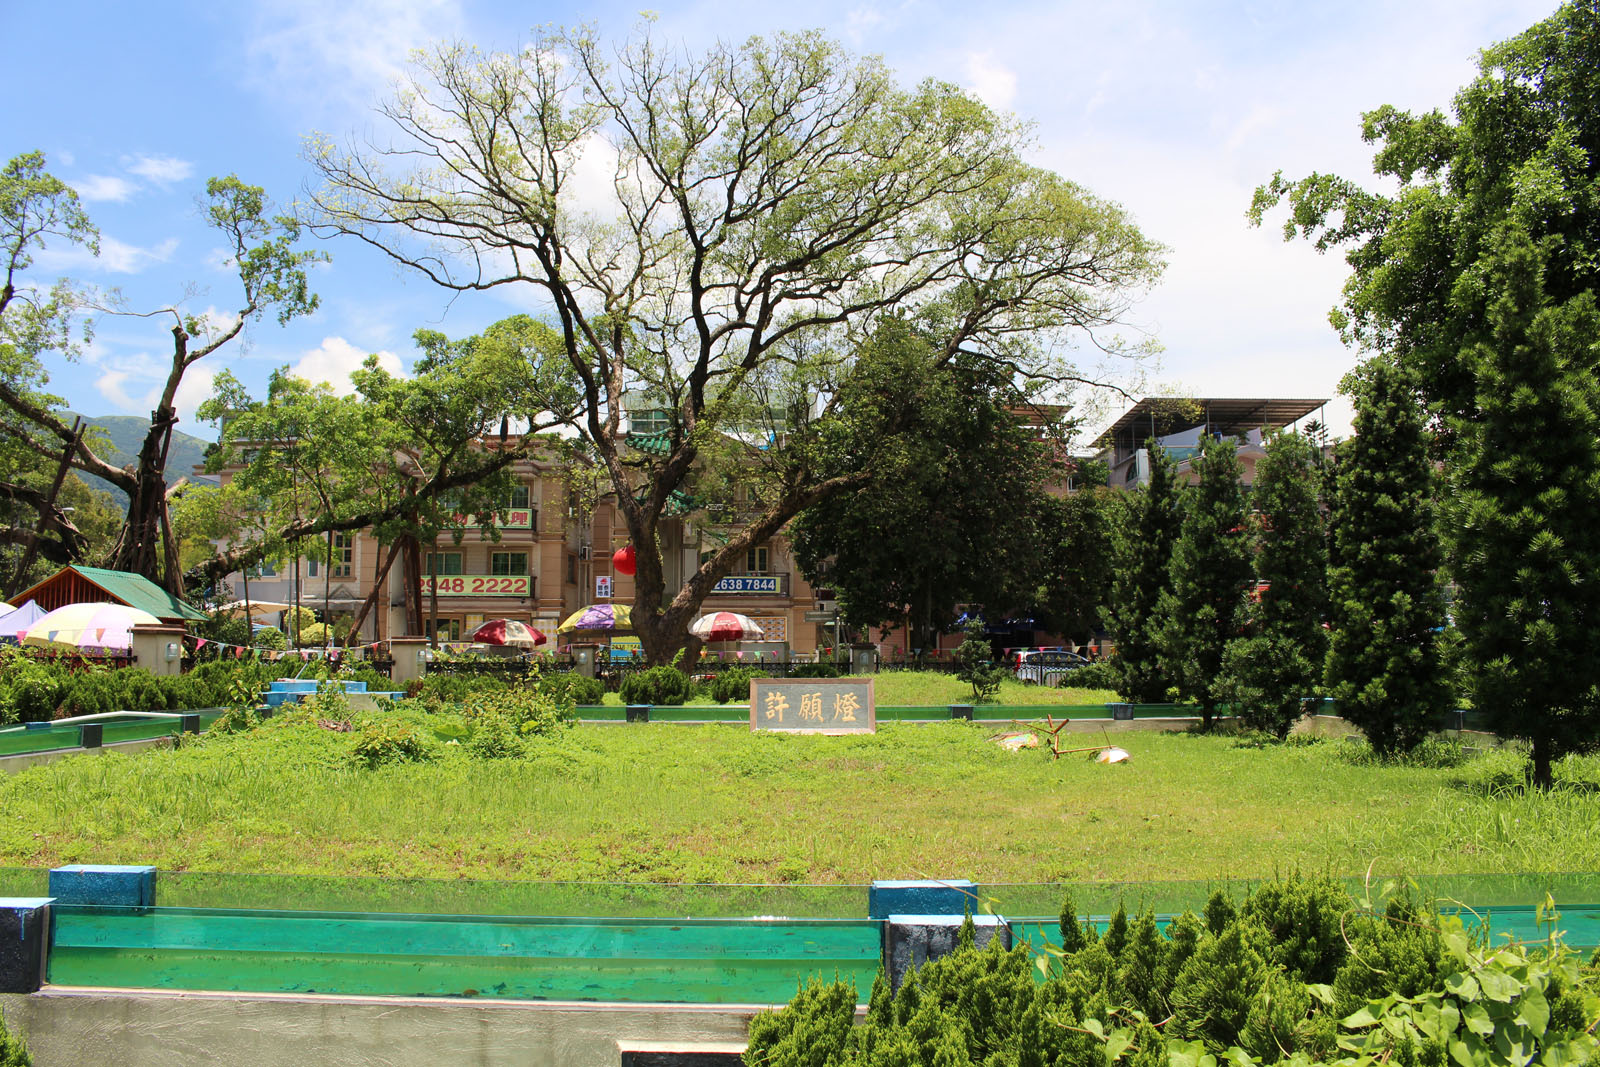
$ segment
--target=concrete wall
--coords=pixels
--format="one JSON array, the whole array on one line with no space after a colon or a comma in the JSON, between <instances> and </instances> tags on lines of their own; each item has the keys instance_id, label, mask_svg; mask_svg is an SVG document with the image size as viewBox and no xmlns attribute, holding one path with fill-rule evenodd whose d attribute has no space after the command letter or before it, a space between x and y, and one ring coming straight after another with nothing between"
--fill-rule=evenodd
<instances>
[{"instance_id":1,"label":"concrete wall","mask_svg":"<svg viewBox=\"0 0 1600 1067\"><path fill-rule=\"evenodd\" d=\"M620 1067L623 1051L639 1049L736 1053L744 1048L749 1019L760 1009L754 1006L609 1004L163 992L50 987L33 995L0 995L0 1008L10 1028L25 1035L36 1067L75 1067L109 1063L121 1067L356 1067Z\"/></svg>"}]
</instances>

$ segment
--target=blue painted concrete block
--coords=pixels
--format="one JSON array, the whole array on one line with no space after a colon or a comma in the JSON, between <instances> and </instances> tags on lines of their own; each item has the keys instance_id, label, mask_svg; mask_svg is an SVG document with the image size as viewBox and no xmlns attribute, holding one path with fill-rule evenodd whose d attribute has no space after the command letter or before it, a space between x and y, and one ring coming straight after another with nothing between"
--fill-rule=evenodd
<instances>
[{"instance_id":1,"label":"blue painted concrete block","mask_svg":"<svg viewBox=\"0 0 1600 1067\"><path fill-rule=\"evenodd\" d=\"M979 910L976 884L967 879L946 879L942 880L875 880L869 889L868 918L883 919L892 914L917 914L962 916Z\"/></svg>"},{"instance_id":2,"label":"blue painted concrete block","mask_svg":"<svg viewBox=\"0 0 1600 1067\"><path fill-rule=\"evenodd\" d=\"M50 929L49 910L52 898L0 898L0 993L32 993L38 991L43 982Z\"/></svg>"},{"instance_id":3,"label":"blue painted concrete block","mask_svg":"<svg viewBox=\"0 0 1600 1067\"><path fill-rule=\"evenodd\" d=\"M883 927L882 958L892 989L897 991L907 975L927 962L947 955L955 950L964 917L949 915L913 915L893 914L887 917ZM1002 917L991 915L972 916L976 947L983 948L997 938L1006 950L1012 947L1011 929Z\"/></svg>"},{"instance_id":4,"label":"blue painted concrete block","mask_svg":"<svg viewBox=\"0 0 1600 1067\"><path fill-rule=\"evenodd\" d=\"M95 865L70 865L51 869L49 876L49 892L61 904L119 907L153 907L155 902L156 867L150 866Z\"/></svg>"}]
</instances>

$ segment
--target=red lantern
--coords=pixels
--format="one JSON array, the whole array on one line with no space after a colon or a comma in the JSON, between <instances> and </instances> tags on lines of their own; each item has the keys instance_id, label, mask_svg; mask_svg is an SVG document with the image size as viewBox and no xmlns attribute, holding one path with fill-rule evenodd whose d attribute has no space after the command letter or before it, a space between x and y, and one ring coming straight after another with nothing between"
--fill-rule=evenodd
<instances>
[{"instance_id":1,"label":"red lantern","mask_svg":"<svg viewBox=\"0 0 1600 1067\"><path fill-rule=\"evenodd\" d=\"M636 568L636 554L634 546L630 544L614 553L612 559L614 570L620 574L630 576L635 574Z\"/></svg>"}]
</instances>

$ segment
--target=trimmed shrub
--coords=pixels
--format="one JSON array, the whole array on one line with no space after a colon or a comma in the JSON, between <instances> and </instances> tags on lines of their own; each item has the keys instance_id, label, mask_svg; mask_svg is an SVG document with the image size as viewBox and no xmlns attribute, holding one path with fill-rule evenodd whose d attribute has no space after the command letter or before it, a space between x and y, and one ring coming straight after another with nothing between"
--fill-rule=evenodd
<instances>
[{"instance_id":1,"label":"trimmed shrub","mask_svg":"<svg viewBox=\"0 0 1600 1067\"><path fill-rule=\"evenodd\" d=\"M844 672L837 663L826 661L816 661L797 664L792 666L789 672L789 677L800 678L834 678L842 676ZM760 671L752 671L752 676L760 676Z\"/></svg>"},{"instance_id":2,"label":"trimmed shrub","mask_svg":"<svg viewBox=\"0 0 1600 1067\"><path fill-rule=\"evenodd\" d=\"M737 668L717 675L709 682L709 697L718 704L745 703L750 699L751 681L760 676L759 672L750 668Z\"/></svg>"},{"instance_id":3,"label":"trimmed shrub","mask_svg":"<svg viewBox=\"0 0 1600 1067\"><path fill-rule=\"evenodd\" d=\"M1120 674L1113 663L1109 661L1096 661L1075 669L1066 675L1062 684L1074 688L1110 690L1117 690L1120 683Z\"/></svg>"},{"instance_id":4,"label":"trimmed shrub","mask_svg":"<svg viewBox=\"0 0 1600 1067\"><path fill-rule=\"evenodd\" d=\"M682 706L692 694L692 683L689 677L675 667L657 666L625 678L619 691L624 704L646 704L654 706Z\"/></svg>"}]
</instances>

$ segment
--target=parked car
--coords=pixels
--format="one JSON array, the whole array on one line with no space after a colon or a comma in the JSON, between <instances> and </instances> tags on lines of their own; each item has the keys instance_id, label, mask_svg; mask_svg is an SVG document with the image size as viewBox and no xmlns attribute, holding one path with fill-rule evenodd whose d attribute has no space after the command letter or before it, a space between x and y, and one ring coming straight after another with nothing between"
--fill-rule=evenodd
<instances>
[{"instance_id":1,"label":"parked car","mask_svg":"<svg viewBox=\"0 0 1600 1067\"><path fill-rule=\"evenodd\" d=\"M1036 684L1049 684L1050 679L1088 665L1089 661L1084 657L1068 650L1023 652L1020 656L1018 664L1014 671L1014 677L1019 681Z\"/></svg>"}]
</instances>

